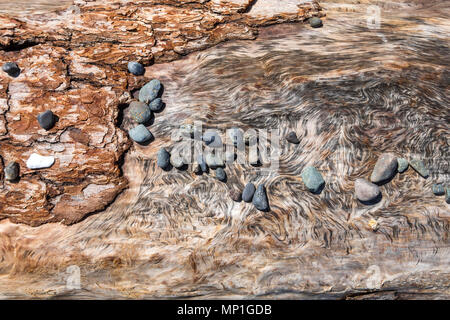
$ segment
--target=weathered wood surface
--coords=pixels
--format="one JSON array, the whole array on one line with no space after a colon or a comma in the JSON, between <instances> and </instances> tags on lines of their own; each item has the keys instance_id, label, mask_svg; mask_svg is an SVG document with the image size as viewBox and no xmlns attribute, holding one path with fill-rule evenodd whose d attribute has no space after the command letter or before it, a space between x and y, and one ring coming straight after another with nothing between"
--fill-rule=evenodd
<instances>
[{"instance_id":1,"label":"weathered wood surface","mask_svg":"<svg viewBox=\"0 0 450 320\"><path fill-rule=\"evenodd\" d=\"M86 120L74 120L72 127L81 128L63 142L67 153L80 149L85 134L88 142L84 149L109 147L114 156L108 155L97 176L108 177L98 182L85 174L82 182L71 182L70 175L52 176L52 169L29 177L53 186L64 196L71 183L79 196L88 184L118 186L110 177L129 184L109 207L74 224L48 223L35 227L13 221L11 216L0 222L0 298L156 298L167 297L246 298L449 299L450 295L449 205L431 193L431 185L437 181L448 182L449 155L448 104L448 5L437 0L424 7L419 2L380 2L382 23L378 29L368 29L366 22L368 0L348 7L353 1L321 2L327 13L323 29L313 29L301 24L285 24L261 29L256 40L227 42L179 60L180 54L205 48L202 41L187 42L178 47L157 37L178 35L152 26L152 40L139 38L143 26L139 24L133 41L120 33L107 33L111 41L98 42L102 30L74 32L66 39L60 34L47 39L34 37L31 47L13 45L15 37L12 33L2 48L14 48L0 55L22 57L24 63L43 50L57 63L46 63L54 72L45 89L38 77L32 86L32 73L14 80L44 95L54 95L79 109L60 108L79 116L86 108ZM298 145L283 144L279 171L270 176L262 176L250 166L234 165L226 168L229 179L226 185L207 175L197 177L188 170L164 172L156 167L156 152L161 146L171 147L170 133L180 125L194 120L221 129L236 125L245 128L280 128L282 135L294 129L302 142ZM151 129L157 139L148 146L142 147L130 144L124 132L133 125L126 111L120 120L117 106L128 101L138 87L155 76L164 83L165 110L157 115ZM368 176L381 152L424 159L432 174L426 181L410 168L382 187L383 200L374 206L363 205L354 198L353 185L356 178ZM5 111L6 131L1 141L0 153L7 161L4 144L28 152L46 143L51 147L63 143L45 142L48 136L37 133L26 136L37 125L31 121L27 132L12 115L12 103ZM249 180L266 183L272 210L263 214L246 203L235 203L227 195L232 188L241 188ZM266 12L257 2L242 12L217 13L225 6L213 7L214 1L190 4L208 16L213 13L241 26L231 38L255 38L241 30L253 30L255 18L244 18L253 12ZM125 60L150 57L136 49L136 43L153 40L151 55L157 63L148 68L144 79L138 81L125 72ZM309 194L299 176L304 165L316 165L328 183L320 195ZM81 289L76 291L67 287L70 266L80 267ZM103 51L89 51L82 37L88 37L91 44L109 46ZM59 122L54 135L62 138L67 117ZM40 107L32 104L25 118L31 118ZM81 98L86 91L86 98L99 97L96 103L85 103ZM173 2L162 7L180 12L185 5L173 7ZM34 208L18 222L30 223ZM86 15L100 9L86 2ZM80 215L83 207L60 212ZM103 137L93 126L100 126L110 134ZM86 157L85 172L95 165ZM106 137L122 135L123 140L109 141ZM79 202L81 206L97 203L90 199ZM61 197L62 204L69 209L71 205ZM275 20L266 16L261 23ZM101 108L103 116L93 116ZM119 45L130 41L127 49ZM178 34L184 40L191 38Z\"/></svg>"}]
</instances>

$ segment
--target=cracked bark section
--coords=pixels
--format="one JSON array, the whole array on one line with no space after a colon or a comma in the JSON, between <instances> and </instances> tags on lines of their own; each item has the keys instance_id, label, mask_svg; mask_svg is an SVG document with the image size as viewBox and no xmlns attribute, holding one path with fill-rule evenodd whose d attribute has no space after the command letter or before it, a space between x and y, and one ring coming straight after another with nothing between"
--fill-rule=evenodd
<instances>
[{"instance_id":1,"label":"cracked bark section","mask_svg":"<svg viewBox=\"0 0 450 320\"><path fill-rule=\"evenodd\" d=\"M263 2L252 0L202 0L116 1L76 1L76 13L69 10L43 15L27 15L19 19L0 14L0 64L10 61L16 61L23 71L17 79L0 72L0 170L0 219L8 218L13 222L36 226L49 222L76 223L89 214L103 210L128 184L121 172L120 163L123 155L131 145L126 133L117 126L120 105L130 101L130 92L142 86L149 78L131 76L126 70L127 61L136 60L146 65L178 59L189 53L201 50L231 39L255 39L259 27L276 23L302 21L310 17L323 15L317 1L288 1L292 4L286 11L271 12L272 0ZM25 163L33 152L55 156L56 162L51 168L37 171L28 170ZM49 108L60 118L55 127L48 132L40 128L36 119L38 114ZM21 170L21 180L15 184L3 180L3 166L12 161L19 162Z\"/></svg>"}]
</instances>

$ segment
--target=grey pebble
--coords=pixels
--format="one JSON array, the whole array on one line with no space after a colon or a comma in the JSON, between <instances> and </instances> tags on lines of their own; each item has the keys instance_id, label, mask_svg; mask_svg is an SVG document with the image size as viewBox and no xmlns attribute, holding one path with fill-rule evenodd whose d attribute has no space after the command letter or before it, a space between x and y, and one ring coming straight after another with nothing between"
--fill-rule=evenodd
<instances>
[{"instance_id":1,"label":"grey pebble","mask_svg":"<svg viewBox=\"0 0 450 320\"><path fill-rule=\"evenodd\" d=\"M294 144L299 144L300 142L295 132L291 132L286 136L286 140L291 143Z\"/></svg>"},{"instance_id":2,"label":"grey pebble","mask_svg":"<svg viewBox=\"0 0 450 320\"><path fill-rule=\"evenodd\" d=\"M16 162L11 162L4 168L5 178L8 181L15 181L19 178L20 172L20 167L18 163Z\"/></svg>"},{"instance_id":3,"label":"grey pebble","mask_svg":"<svg viewBox=\"0 0 450 320\"><path fill-rule=\"evenodd\" d=\"M313 17L309 19L310 26L314 28L318 28L323 26L322 20L320 18L316 17Z\"/></svg>"},{"instance_id":4,"label":"grey pebble","mask_svg":"<svg viewBox=\"0 0 450 320\"><path fill-rule=\"evenodd\" d=\"M399 158L397 159L398 165L398 169L397 169L399 173L403 173L404 172L408 169L409 165L407 159L403 158Z\"/></svg>"},{"instance_id":5,"label":"grey pebble","mask_svg":"<svg viewBox=\"0 0 450 320\"><path fill-rule=\"evenodd\" d=\"M168 169L170 166L170 154L165 148L161 148L158 152L157 157L157 164L160 168L164 169Z\"/></svg>"},{"instance_id":6,"label":"grey pebble","mask_svg":"<svg viewBox=\"0 0 450 320\"><path fill-rule=\"evenodd\" d=\"M153 79L148 83L141 88L139 92L139 101L148 104L157 98L160 92L162 87L160 81L156 79Z\"/></svg>"},{"instance_id":7,"label":"grey pebble","mask_svg":"<svg viewBox=\"0 0 450 320\"><path fill-rule=\"evenodd\" d=\"M150 102L149 106L150 110L155 111L153 112L158 112L162 110L163 104L162 100L161 98L157 98Z\"/></svg>"},{"instance_id":8,"label":"grey pebble","mask_svg":"<svg viewBox=\"0 0 450 320\"><path fill-rule=\"evenodd\" d=\"M325 183L325 182L322 176L318 170L315 167L309 166L303 169L301 173L301 177L303 182L310 192L315 193L316 193L320 192L323 187Z\"/></svg>"},{"instance_id":9,"label":"grey pebble","mask_svg":"<svg viewBox=\"0 0 450 320\"><path fill-rule=\"evenodd\" d=\"M247 183L247 184L244 188L243 192L242 193L242 198L244 202L250 203L252 200L256 189L253 183Z\"/></svg>"},{"instance_id":10,"label":"grey pebble","mask_svg":"<svg viewBox=\"0 0 450 320\"><path fill-rule=\"evenodd\" d=\"M269 205L265 187L264 185L259 185L254 194L252 202L255 207L259 210L262 211L266 211L269 209Z\"/></svg>"},{"instance_id":11,"label":"grey pebble","mask_svg":"<svg viewBox=\"0 0 450 320\"><path fill-rule=\"evenodd\" d=\"M218 180L224 182L226 182L227 178L227 177L226 173L224 169L219 167L215 171L215 175Z\"/></svg>"},{"instance_id":12,"label":"grey pebble","mask_svg":"<svg viewBox=\"0 0 450 320\"><path fill-rule=\"evenodd\" d=\"M38 115L37 118L39 124L42 128L46 130L50 130L54 125L56 120L54 115L52 111L48 110L46 110Z\"/></svg>"},{"instance_id":13,"label":"grey pebble","mask_svg":"<svg viewBox=\"0 0 450 320\"><path fill-rule=\"evenodd\" d=\"M134 75L139 76L144 74L145 73L145 69L143 65L137 62L133 61L132 62L128 62L128 68L129 72L133 74Z\"/></svg>"},{"instance_id":14,"label":"grey pebble","mask_svg":"<svg viewBox=\"0 0 450 320\"><path fill-rule=\"evenodd\" d=\"M129 133L130 137L136 142L140 144L146 143L152 139L153 139L153 136L149 130L142 124L141 124L131 129L130 128Z\"/></svg>"},{"instance_id":15,"label":"grey pebble","mask_svg":"<svg viewBox=\"0 0 450 320\"><path fill-rule=\"evenodd\" d=\"M140 124L142 124L146 123L150 120L152 116L152 112L147 104L144 103L139 101L134 101L130 103L129 107L129 111L130 115L133 119L135 121Z\"/></svg>"},{"instance_id":16,"label":"grey pebble","mask_svg":"<svg viewBox=\"0 0 450 320\"><path fill-rule=\"evenodd\" d=\"M383 183L387 181L393 177L396 173L398 168L398 164L397 157L391 153L382 153L376 163L370 178L371 182L379 184L379 183Z\"/></svg>"},{"instance_id":17,"label":"grey pebble","mask_svg":"<svg viewBox=\"0 0 450 320\"><path fill-rule=\"evenodd\" d=\"M379 197L381 192L379 186L373 183L372 183L365 179L358 178L355 182L355 192L357 199L361 201L362 202L368 202L373 201Z\"/></svg>"}]
</instances>

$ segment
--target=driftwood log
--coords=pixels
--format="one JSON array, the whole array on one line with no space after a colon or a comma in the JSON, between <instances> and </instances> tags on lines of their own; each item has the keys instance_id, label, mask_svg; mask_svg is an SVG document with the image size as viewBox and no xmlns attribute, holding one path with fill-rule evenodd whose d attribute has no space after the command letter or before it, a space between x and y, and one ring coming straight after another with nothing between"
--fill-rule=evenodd
<instances>
[{"instance_id":1,"label":"driftwood log","mask_svg":"<svg viewBox=\"0 0 450 320\"><path fill-rule=\"evenodd\" d=\"M111 1L77 1L68 9L52 13L19 16L0 15L0 64L16 61L23 72L16 79L0 72L0 298L98 297L151 298L161 297L252 298L446 298L450 297L449 205L430 191L434 182L448 183L449 154L448 105L448 27L445 2L377 2L383 13L383 24L376 30L367 27L365 17L371 1L325 2L288 0L205 0ZM198 120L205 126L224 130L230 127L279 129L283 136L295 130L301 144L293 146L281 140L280 168L275 175L263 175L253 167L237 165L225 168L229 178L226 185L207 175L198 177L189 170L164 172L155 165L157 149L171 146L171 132L180 125ZM433 174L425 180L410 168L382 187L383 199L375 205L363 205L354 198L353 187L355 179L369 176L381 152L423 159ZM165 111L157 114L151 128L156 140L146 147L133 144L126 133L132 124L126 109L140 87L154 77L164 84ZM266 184L271 212L260 212L250 205L233 202L228 193L241 188L249 181ZM305 165L316 165L327 182L321 195L310 194L300 180L300 172ZM53 155L57 161L51 168L37 171L27 169L25 164L30 154ZM41 130L35 117L49 108L60 118L52 130ZM3 168L12 161L20 163L21 179L13 184L3 178ZM127 70L127 61L139 61L148 67L143 77L132 76ZM313 30L302 22L313 16L324 17L324 28ZM80 273L81 287L69 287L67 279Z\"/></svg>"}]
</instances>

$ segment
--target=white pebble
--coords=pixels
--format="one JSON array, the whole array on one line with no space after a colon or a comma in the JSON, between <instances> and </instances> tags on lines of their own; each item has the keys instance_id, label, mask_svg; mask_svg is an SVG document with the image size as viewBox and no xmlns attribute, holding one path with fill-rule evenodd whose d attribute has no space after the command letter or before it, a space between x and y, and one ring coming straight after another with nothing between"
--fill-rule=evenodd
<instances>
[{"instance_id":1,"label":"white pebble","mask_svg":"<svg viewBox=\"0 0 450 320\"><path fill-rule=\"evenodd\" d=\"M28 168L31 169L40 169L47 168L51 167L54 163L56 159L52 156L42 156L38 154L34 153L28 158L27 163L26 163Z\"/></svg>"}]
</instances>

